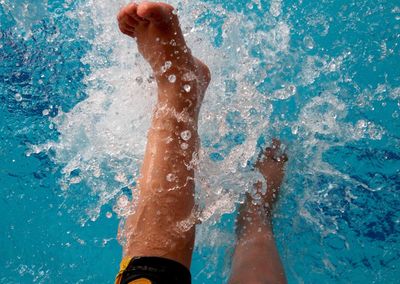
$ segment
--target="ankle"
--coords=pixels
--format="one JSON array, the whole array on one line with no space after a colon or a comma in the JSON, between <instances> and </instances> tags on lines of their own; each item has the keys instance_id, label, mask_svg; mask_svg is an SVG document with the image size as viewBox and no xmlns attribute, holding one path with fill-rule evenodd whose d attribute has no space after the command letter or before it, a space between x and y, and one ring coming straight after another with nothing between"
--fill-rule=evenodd
<instances>
[{"instance_id":1,"label":"ankle","mask_svg":"<svg viewBox=\"0 0 400 284\"><path fill-rule=\"evenodd\" d=\"M178 98L169 96L159 95L155 110L155 117L158 118L166 119L172 122L175 121L175 123L182 124L190 125L192 128L197 129L198 117L200 106L198 102L189 98L182 98L183 95L177 94Z\"/></svg>"},{"instance_id":2,"label":"ankle","mask_svg":"<svg viewBox=\"0 0 400 284\"><path fill-rule=\"evenodd\" d=\"M153 117L153 125L157 128L176 131L180 131L189 130L193 133L197 133L198 123L198 113L186 108L182 106L178 106L170 101L166 100L166 101L159 99L156 106Z\"/></svg>"},{"instance_id":3,"label":"ankle","mask_svg":"<svg viewBox=\"0 0 400 284\"><path fill-rule=\"evenodd\" d=\"M272 225L272 219L271 208L258 203L254 203L251 197L247 196L247 197L243 205L239 209L239 213L237 219L237 234L238 238L245 237L254 234L259 233L263 234L267 231L271 231Z\"/></svg>"},{"instance_id":4,"label":"ankle","mask_svg":"<svg viewBox=\"0 0 400 284\"><path fill-rule=\"evenodd\" d=\"M190 49L182 49L180 48L169 51L173 55L165 56L160 56L165 59L150 60L150 64L152 67L155 77L157 81L164 82L173 83L177 81L183 77L187 72L194 72L196 68L194 58L191 54ZM178 53L178 55L174 55L174 53Z\"/></svg>"},{"instance_id":5,"label":"ankle","mask_svg":"<svg viewBox=\"0 0 400 284\"><path fill-rule=\"evenodd\" d=\"M256 237L265 236L272 233L272 224L271 219L260 214L241 214L238 218L237 223L236 233L238 240L247 240L251 237L258 238Z\"/></svg>"}]
</instances>

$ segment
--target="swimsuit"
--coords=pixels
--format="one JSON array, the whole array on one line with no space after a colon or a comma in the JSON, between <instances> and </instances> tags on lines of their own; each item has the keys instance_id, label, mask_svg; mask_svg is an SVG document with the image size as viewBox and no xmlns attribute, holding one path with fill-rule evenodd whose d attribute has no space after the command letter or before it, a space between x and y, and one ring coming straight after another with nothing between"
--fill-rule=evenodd
<instances>
[{"instance_id":1,"label":"swimsuit","mask_svg":"<svg viewBox=\"0 0 400 284\"><path fill-rule=\"evenodd\" d=\"M169 259L158 257L125 257L121 262L120 267L120 271L117 276L115 284L191 284L191 275L189 270L183 265L175 261Z\"/></svg>"}]
</instances>

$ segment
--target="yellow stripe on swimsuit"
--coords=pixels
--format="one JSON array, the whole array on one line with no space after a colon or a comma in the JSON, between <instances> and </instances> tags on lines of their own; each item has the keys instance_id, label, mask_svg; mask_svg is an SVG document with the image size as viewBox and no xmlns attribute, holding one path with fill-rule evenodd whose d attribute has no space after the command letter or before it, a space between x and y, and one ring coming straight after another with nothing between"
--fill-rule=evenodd
<instances>
[{"instance_id":1,"label":"yellow stripe on swimsuit","mask_svg":"<svg viewBox=\"0 0 400 284\"><path fill-rule=\"evenodd\" d=\"M130 257L127 257L123 258L120 264L120 270L116 277L116 279L115 284L120 284L121 282L123 272L124 272L131 261L133 259ZM149 280L144 278L139 278L141 279L137 279L130 282L127 284L151 284L153 283Z\"/></svg>"}]
</instances>

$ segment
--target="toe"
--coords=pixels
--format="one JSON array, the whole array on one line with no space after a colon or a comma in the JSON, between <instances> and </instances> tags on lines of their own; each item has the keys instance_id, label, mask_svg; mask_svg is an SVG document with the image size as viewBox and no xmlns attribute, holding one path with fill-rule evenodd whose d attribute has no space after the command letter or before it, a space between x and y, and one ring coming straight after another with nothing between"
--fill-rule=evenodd
<instances>
[{"instance_id":1,"label":"toe","mask_svg":"<svg viewBox=\"0 0 400 284\"><path fill-rule=\"evenodd\" d=\"M137 26L137 22L135 20L129 19L130 18L126 15L124 16L118 16L118 25L121 32L127 35L134 37L135 27Z\"/></svg>"},{"instance_id":2,"label":"toe","mask_svg":"<svg viewBox=\"0 0 400 284\"><path fill-rule=\"evenodd\" d=\"M135 28L127 25L125 24L123 24L119 23L119 28L122 33L132 37L135 37Z\"/></svg>"},{"instance_id":3,"label":"toe","mask_svg":"<svg viewBox=\"0 0 400 284\"><path fill-rule=\"evenodd\" d=\"M119 22L119 27L121 31L121 32L125 33L125 31L132 32L136 31L135 30L135 27L128 24L129 23L123 22Z\"/></svg>"},{"instance_id":4,"label":"toe","mask_svg":"<svg viewBox=\"0 0 400 284\"><path fill-rule=\"evenodd\" d=\"M137 9L138 5L136 3L132 3L128 5L121 9L117 17L118 21L119 28L121 31L123 33L130 36L135 37L135 32L139 25L148 21L146 20L141 17L137 15Z\"/></svg>"},{"instance_id":5,"label":"toe","mask_svg":"<svg viewBox=\"0 0 400 284\"><path fill-rule=\"evenodd\" d=\"M126 9L126 14L132 19L133 19L138 23L140 23L145 20L145 19L140 16L137 14L138 4L134 3L132 3L127 6L126 5L125 11Z\"/></svg>"},{"instance_id":6,"label":"toe","mask_svg":"<svg viewBox=\"0 0 400 284\"><path fill-rule=\"evenodd\" d=\"M137 15L137 9L138 5L136 3L132 3L128 5L121 9L117 17L119 23L120 22L125 22L130 25L133 26L135 26L147 20L146 20L141 17Z\"/></svg>"},{"instance_id":7,"label":"toe","mask_svg":"<svg viewBox=\"0 0 400 284\"><path fill-rule=\"evenodd\" d=\"M150 2L145 2L140 4L137 8L137 15L154 23L169 22L172 20L175 15L173 14L174 8L170 5L164 3Z\"/></svg>"}]
</instances>

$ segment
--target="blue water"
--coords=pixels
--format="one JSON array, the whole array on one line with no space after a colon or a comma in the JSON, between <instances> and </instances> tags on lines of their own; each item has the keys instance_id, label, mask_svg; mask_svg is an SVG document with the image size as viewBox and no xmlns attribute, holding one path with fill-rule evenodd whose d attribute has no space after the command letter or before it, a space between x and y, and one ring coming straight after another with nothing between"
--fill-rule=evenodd
<instances>
[{"instance_id":1,"label":"blue water","mask_svg":"<svg viewBox=\"0 0 400 284\"><path fill-rule=\"evenodd\" d=\"M184 23L194 21L195 30L188 32L191 41L203 46L199 35L208 35L202 40L207 47L200 56L211 66L214 80L203 108L206 114L222 113L216 131L211 119L201 122L203 146L211 169L234 164L235 149L246 152L253 137L261 144L272 137L279 137L287 144L289 159L287 177L276 213L274 227L289 283L397 283L400 276L400 139L400 67L400 2L379 0L269 1L188 1L199 13L187 14L185 1L172 3L181 8ZM111 153L100 147L102 140L88 129L92 124L95 132L113 128L99 123L111 110L129 114L129 110L117 104L124 97L115 89L126 80L118 75L112 83L105 78L120 68L117 50L125 47L99 36L98 22L90 17L104 17L111 30L117 29L109 10L118 10L124 1L2 0L0 4L0 182L1 186L0 283L112 283L121 257L121 250L116 235L121 215L115 205L121 196L129 195L128 185L117 187L114 175L125 166L124 153L117 144ZM199 229L192 270L194 283L223 283L229 274L230 256L234 240L232 207L222 206L215 210ZM223 177L218 170L212 185L222 185L216 196L226 197L230 189L226 177L232 176L232 183L241 184L230 171ZM95 157L100 160L101 180L96 183L89 169ZM101 90L109 97L100 103L102 112L96 112L95 90ZM129 135L131 130L123 124L121 132L120 140ZM89 79L92 73L100 80L94 83ZM243 88L243 82L248 82L253 91ZM260 118L268 118L269 125L262 124ZM216 204L206 200L205 209ZM134 183L134 175L128 177L129 183ZM133 135L145 136L134 129ZM104 184L110 184L110 188L101 189ZM85 153L77 160L76 153Z\"/></svg>"}]
</instances>

